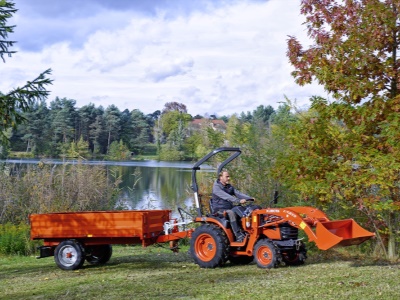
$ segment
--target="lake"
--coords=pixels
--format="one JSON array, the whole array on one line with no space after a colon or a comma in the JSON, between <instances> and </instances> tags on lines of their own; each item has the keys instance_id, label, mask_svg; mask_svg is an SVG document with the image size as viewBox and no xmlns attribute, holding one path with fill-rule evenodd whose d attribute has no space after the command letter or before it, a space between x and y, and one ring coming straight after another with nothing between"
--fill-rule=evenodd
<instances>
[{"instance_id":1,"label":"lake","mask_svg":"<svg viewBox=\"0 0 400 300\"><path fill-rule=\"evenodd\" d=\"M83 163L91 165L105 165L111 179L120 177L122 181L120 185L121 191L118 202L121 205L126 209L170 209L176 212L178 207L190 207L194 205L193 191L191 189L191 174L194 163L184 162L170 162L151 160L143 161L80 161ZM37 159L10 159L6 160L0 160L0 162L5 162L11 164L36 164L41 160ZM75 160L65 160L45 159L46 163L52 164L77 163ZM203 172L207 172L214 171L209 166L203 165L202 170L197 172L199 179Z\"/></svg>"}]
</instances>

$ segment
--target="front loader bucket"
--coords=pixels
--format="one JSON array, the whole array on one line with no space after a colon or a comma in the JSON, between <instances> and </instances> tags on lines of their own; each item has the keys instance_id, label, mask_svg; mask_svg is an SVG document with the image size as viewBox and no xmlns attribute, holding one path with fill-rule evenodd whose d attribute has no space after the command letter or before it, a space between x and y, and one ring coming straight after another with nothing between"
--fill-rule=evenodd
<instances>
[{"instance_id":1,"label":"front loader bucket","mask_svg":"<svg viewBox=\"0 0 400 300\"><path fill-rule=\"evenodd\" d=\"M363 242L374 236L375 234L364 229L359 225L352 219L343 220L322 222L317 223L315 232L316 238L315 242L318 248L322 250L326 250L336 246L348 246L361 244Z\"/></svg>"}]
</instances>

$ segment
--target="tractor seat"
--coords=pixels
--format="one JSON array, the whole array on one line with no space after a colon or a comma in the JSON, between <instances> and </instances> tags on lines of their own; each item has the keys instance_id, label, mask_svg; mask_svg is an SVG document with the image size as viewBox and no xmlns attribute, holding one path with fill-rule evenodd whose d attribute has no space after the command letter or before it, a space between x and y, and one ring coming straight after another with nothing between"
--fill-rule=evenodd
<instances>
[{"instance_id":1,"label":"tractor seat","mask_svg":"<svg viewBox=\"0 0 400 300\"><path fill-rule=\"evenodd\" d=\"M210 215L215 216L222 218L225 218L225 216L224 212L218 211L216 211L213 207L212 203L212 199L209 200L209 205Z\"/></svg>"},{"instance_id":2,"label":"tractor seat","mask_svg":"<svg viewBox=\"0 0 400 300\"><path fill-rule=\"evenodd\" d=\"M209 217L211 217L218 218L222 224L225 228L228 228L230 225L229 219L228 219L226 214L224 213L226 212L216 211L214 210L212 205L212 201L210 198L209 203L209 208L210 212Z\"/></svg>"}]
</instances>

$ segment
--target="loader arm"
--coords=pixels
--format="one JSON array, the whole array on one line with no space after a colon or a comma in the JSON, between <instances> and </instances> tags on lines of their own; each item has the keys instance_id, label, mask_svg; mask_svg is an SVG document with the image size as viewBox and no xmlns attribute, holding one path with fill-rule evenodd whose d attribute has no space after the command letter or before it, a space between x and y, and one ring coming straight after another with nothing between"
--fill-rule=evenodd
<instances>
[{"instance_id":1,"label":"loader arm","mask_svg":"<svg viewBox=\"0 0 400 300\"><path fill-rule=\"evenodd\" d=\"M344 246L357 245L374 236L375 234L364 229L352 219L334 221L330 221L328 217L321 211L312 207L291 207L287 208L270 208L258 210L253 213L260 216L261 220L261 227L267 230L279 223L286 222L295 227L304 231L307 235L310 241L315 243L319 249L326 250L336 246Z\"/></svg>"}]
</instances>

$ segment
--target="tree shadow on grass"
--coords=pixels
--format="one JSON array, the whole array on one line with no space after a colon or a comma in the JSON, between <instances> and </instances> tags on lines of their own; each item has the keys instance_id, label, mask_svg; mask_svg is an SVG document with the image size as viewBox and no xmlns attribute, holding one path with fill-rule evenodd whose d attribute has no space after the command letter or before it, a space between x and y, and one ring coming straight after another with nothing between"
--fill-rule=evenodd
<instances>
[{"instance_id":1,"label":"tree shadow on grass","mask_svg":"<svg viewBox=\"0 0 400 300\"><path fill-rule=\"evenodd\" d=\"M15 266L2 266L2 268L0 268L0 280L4 279L5 278L16 277L22 275L29 275L34 274L36 275L42 273L44 274L50 272L54 271L54 267L58 267L55 264L55 263L53 258L46 258L40 261L48 260L43 263L44 264L36 263L37 262L30 264L19 264L14 267ZM36 258L32 258L32 260L37 260Z\"/></svg>"}]
</instances>

